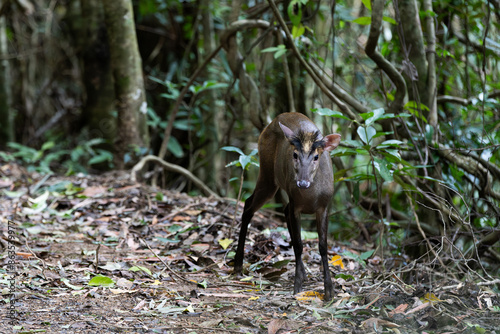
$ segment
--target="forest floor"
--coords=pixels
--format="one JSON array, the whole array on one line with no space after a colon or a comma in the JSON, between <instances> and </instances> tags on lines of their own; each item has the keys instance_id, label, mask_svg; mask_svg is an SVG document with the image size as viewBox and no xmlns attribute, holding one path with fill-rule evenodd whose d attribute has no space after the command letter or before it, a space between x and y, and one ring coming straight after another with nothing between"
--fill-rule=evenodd
<instances>
[{"instance_id":1,"label":"forest floor","mask_svg":"<svg viewBox=\"0 0 500 334\"><path fill-rule=\"evenodd\" d=\"M335 288L334 299L328 303L322 300L323 285L315 233L305 233L304 258L308 273L303 294L293 296L294 259L285 225L274 214L264 210L257 213L249 231L245 258L246 274L243 278L232 276L231 256L236 244L239 219L234 220L235 200L189 196L130 182L130 174L116 172L100 176L42 176L28 172L14 164L4 164L0 171L0 209L2 220L0 285L3 294L2 309L12 311L2 316L0 332L31 333L330 333L500 333L500 297L494 291L496 279L462 283L461 277L475 277L451 272L438 264L411 260L404 256L381 259L363 245L353 240L338 244L330 241L329 256L341 255L331 263Z\"/></svg>"}]
</instances>

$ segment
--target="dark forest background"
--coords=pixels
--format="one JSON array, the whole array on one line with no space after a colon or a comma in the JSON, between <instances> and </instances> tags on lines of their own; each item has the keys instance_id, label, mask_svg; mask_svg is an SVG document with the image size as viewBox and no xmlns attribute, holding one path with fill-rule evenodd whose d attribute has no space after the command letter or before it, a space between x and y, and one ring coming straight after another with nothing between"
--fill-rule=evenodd
<instances>
[{"instance_id":1,"label":"dark forest background","mask_svg":"<svg viewBox=\"0 0 500 334\"><path fill-rule=\"evenodd\" d=\"M282 112L297 111L310 116L325 133L340 132L344 142L332 154L335 167L336 191L332 208L330 231L336 240L358 240L380 246L378 250L424 256L473 275L498 275L500 256L500 9L500 1L362 0L332 1L310 0L266 1L88 0L0 0L0 160L21 162L30 172L76 174L130 168L142 157L152 154L193 173L210 189L221 196L236 198L242 185L242 199L252 192L258 170L255 149L258 135L271 118ZM143 170L143 181L197 195L200 191L189 177L150 165Z\"/></svg>"}]
</instances>

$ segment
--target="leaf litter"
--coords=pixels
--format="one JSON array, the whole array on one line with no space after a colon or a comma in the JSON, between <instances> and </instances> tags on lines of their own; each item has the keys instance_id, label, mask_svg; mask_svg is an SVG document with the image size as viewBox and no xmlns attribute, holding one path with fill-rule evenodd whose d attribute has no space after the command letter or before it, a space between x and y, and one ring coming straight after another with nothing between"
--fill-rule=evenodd
<instances>
[{"instance_id":1,"label":"leaf litter","mask_svg":"<svg viewBox=\"0 0 500 334\"><path fill-rule=\"evenodd\" d=\"M0 332L91 333L105 332L138 333L440 333L447 332L476 333L500 333L500 302L494 280L480 284L449 277L427 263L412 261L404 256L382 259L373 254L373 250L355 242L329 242L330 268L334 274L335 295L332 301L324 302L317 241L313 233L305 235L304 256L308 274L302 293L293 297L294 258L285 225L273 212L259 211L254 218L247 238L244 277L233 277L231 262L236 245L238 227L232 228L235 200L199 197L132 183L127 172L113 172L101 176L43 177L11 164L1 174L2 259L4 266L0 271L3 305L9 305L12 299L16 310L14 324L0 323ZM7 270L9 245L15 245L16 270ZM9 243L8 221L16 237ZM15 279L14 296L9 294L11 279Z\"/></svg>"}]
</instances>

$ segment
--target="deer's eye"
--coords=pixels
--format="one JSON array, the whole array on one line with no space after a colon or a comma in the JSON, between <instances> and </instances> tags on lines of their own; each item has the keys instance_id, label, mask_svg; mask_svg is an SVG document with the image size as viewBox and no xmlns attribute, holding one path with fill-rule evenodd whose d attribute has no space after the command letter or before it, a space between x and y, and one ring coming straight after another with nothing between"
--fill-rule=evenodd
<instances>
[{"instance_id":1,"label":"deer's eye","mask_svg":"<svg viewBox=\"0 0 500 334\"><path fill-rule=\"evenodd\" d=\"M293 157L296 161L298 159L298 155L295 151L293 154Z\"/></svg>"}]
</instances>

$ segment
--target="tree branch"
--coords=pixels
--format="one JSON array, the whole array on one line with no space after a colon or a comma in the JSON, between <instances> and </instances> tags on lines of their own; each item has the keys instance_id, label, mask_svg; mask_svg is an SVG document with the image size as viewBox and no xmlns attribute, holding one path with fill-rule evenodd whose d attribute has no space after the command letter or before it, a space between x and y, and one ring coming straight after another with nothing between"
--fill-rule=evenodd
<instances>
[{"instance_id":1,"label":"tree branch","mask_svg":"<svg viewBox=\"0 0 500 334\"><path fill-rule=\"evenodd\" d=\"M268 0L276 18L285 34L294 54L301 64L306 70L313 80L327 97L336 104L337 104L344 114L345 113L348 117L361 123L362 119L358 114L354 113L351 109L329 90L316 73L303 58L300 53L288 28L275 3L274 0Z\"/></svg>"},{"instance_id":2,"label":"tree branch","mask_svg":"<svg viewBox=\"0 0 500 334\"><path fill-rule=\"evenodd\" d=\"M383 11L384 1L380 0L374 0L372 4L372 11L371 24L369 36L365 49L366 54L384 71L395 85L396 89L395 97L389 108L389 111L398 115L404 104L404 99L406 95L406 84L402 76L393 65L382 56L376 49L380 32L381 23L383 15Z\"/></svg>"},{"instance_id":3,"label":"tree branch","mask_svg":"<svg viewBox=\"0 0 500 334\"><path fill-rule=\"evenodd\" d=\"M459 104L465 106L471 104L471 103L470 99L466 99L464 98L446 95L442 95L437 97L437 103L454 103Z\"/></svg>"},{"instance_id":4,"label":"tree branch","mask_svg":"<svg viewBox=\"0 0 500 334\"><path fill-rule=\"evenodd\" d=\"M481 183L483 191L488 195L495 199L500 201L500 194L493 190L492 185L493 181L492 176L490 172L481 162L477 160L472 156L465 156L458 153L454 150L449 148L443 147L445 146L441 144L439 144L437 152L439 156L454 164L468 173L478 177Z\"/></svg>"},{"instance_id":5,"label":"tree branch","mask_svg":"<svg viewBox=\"0 0 500 334\"><path fill-rule=\"evenodd\" d=\"M332 80L325 71L321 69L318 65L308 60L308 63L318 76L325 85L339 98L344 101L357 111L357 112L362 113L366 113L371 111L371 109L365 106L352 96L346 91L338 84L332 81Z\"/></svg>"},{"instance_id":6,"label":"tree branch","mask_svg":"<svg viewBox=\"0 0 500 334\"><path fill-rule=\"evenodd\" d=\"M132 182L136 182L137 178L136 174L142 169L147 162L153 161L159 164L164 168L169 171L181 174L190 180L208 196L219 198L219 196L214 192L199 179L188 170L180 166L166 162L164 160L152 155L148 155L143 158L132 168L131 173L131 178Z\"/></svg>"}]
</instances>

